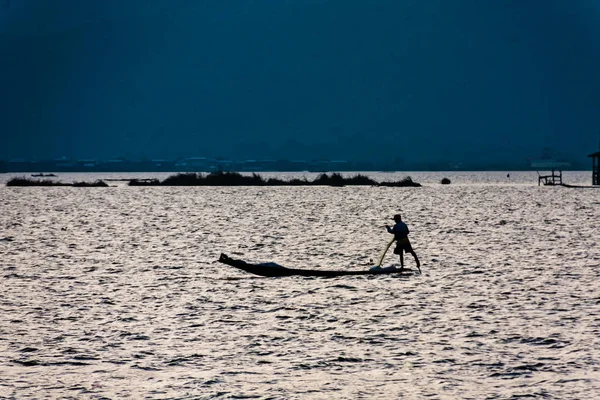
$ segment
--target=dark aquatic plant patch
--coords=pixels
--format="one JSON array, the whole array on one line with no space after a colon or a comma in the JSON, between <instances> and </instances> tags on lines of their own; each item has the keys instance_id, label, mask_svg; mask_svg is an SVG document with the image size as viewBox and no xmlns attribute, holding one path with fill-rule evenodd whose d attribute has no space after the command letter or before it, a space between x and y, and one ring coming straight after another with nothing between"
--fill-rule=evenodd
<instances>
[{"instance_id":1,"label":"dark aquatic plant patch","mask_svg":"<svg viewBox=\"0 0 600 400\"><path fill-rule=\"evenodd\" d=\"M52 173L44 174L46 173L38 173L36 174L31 174L32 177L55 177L58 176Z\"/></svg>"},{"instance_id":2,"label":"dark aquatic plant patch","mask_svg":"<svg viewBox=\"0 0 600 400\"><path fill-rule=\"evenodd\" d=\"M159 180L154 178L150 179L132 179L134 180L124 179L129 181L129 186L158 186L161 184Z\"/></svg>"},{"instance_id":3,"label":"dark aquatic plant patch","mask_svg":"<svg viewBox=\"0 0 600 400\"><path fill-rule=\"evenodd\" d=\"M47 179L43 180L39 180L26 178L22 177L13 178L6 183L6 186L69 186L71 185L60 182Z\"/></svg>"},{"instance_id":4,"label":"dark aquatic plant patch","mask_svg":"<svg viewBox=\"0 0 600 400\"><path fill-rule=\"evenodd\" d=\"M164 181L160 181L157 179L131 180L129 186L339 186L379 186L402 187L421 187L419 183L413 182L411 178L407 177L395 182L384 182L380 183L366 176L360 174L350 177L343 177L340 173L324 174L318 175L314 180L310 181L305 178L300 179L296 178L288 180L276 178L270 178L266 179L255 173L246 176L236 172L224 172L220 171L207 174L197 173L181 173L167 177Z\"/></svg>"},{"instance_id":5,"label":"dark aquatic plant patch","mask_svg":"<svg viewBox=\"0 0 600 400\"><path fill-rule=\"evenodd\" d=\"M109 185L105 182L101 180L97 180L93 182L75 182L71 185L74 187L108 187Z\"/></svg>"},{"instance_id":6,"label":"dark aquatic plant patch","mask_svg":"<svg viewBox=\"0 0 600 400\"><path fill-rule=\"evenodd\" d=\"M421 187L422 185L416 182L414 182L410 176L408 176L398 181L392 182L383 182L379 184L379 186L400 187Z\"/></svg>"},{"instance_id":7,"label":"dark aquatic plant patch","mask_svg":"<svg viewBox=\"0 0 600 400\"><path fill-rule=\"evenodd\" d=\"M21 177L17 177L10 180L6 183L6 186L20 187L33 186L41 186L45 187L54 186L86 187L107 187L109 186L105 181L99 180L92 182L84 182L66 183L47 179L43 180L32 179Z\"/></svg>"}]
</instances>

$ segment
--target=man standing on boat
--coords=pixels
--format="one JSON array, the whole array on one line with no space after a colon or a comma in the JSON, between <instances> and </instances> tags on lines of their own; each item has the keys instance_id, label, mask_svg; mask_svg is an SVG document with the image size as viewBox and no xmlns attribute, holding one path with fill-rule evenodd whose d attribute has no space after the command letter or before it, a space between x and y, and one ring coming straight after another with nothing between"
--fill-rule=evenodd
<instances>
[{"instance_id":1,"label":"man standing on boat","mask_svg":"<svg viewBox=\"0 0 600 400\"><path fill-rule=\"evenodd\" d=\"M396 224L392 227L386 224L386 228L389 233L393 234L396 241L396 247L394 250L394 254L398 254L400 258L401 268L404 268L404 260L403 253L410 253L414 258L417 265L417 268L420 272L420 262L415 251L414 251L408 238L409 230L408 226L402 221L400 214L396 214L393 218Z\"/></svg>"}]
</instances>

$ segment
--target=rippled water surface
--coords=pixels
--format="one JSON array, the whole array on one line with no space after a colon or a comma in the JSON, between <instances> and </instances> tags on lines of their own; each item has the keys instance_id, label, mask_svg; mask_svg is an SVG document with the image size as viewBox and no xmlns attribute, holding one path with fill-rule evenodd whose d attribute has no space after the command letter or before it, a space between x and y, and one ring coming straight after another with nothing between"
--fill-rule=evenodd
<instances>
[{"instance_id":1,"label":"rippled water surface","mask_svg":"<svg viewBox=\"0 0 600 400\"><path fill-rule=\"evenodd\" d=\"M414 180L424 184L423 188L334 187L239 187L225 188L129 187L118 181L110 188L0 188L2 211L0 218L0 398L155 399L269 398L274 399L457 399L502 399L530 397L565 399L600 398L600 251L599 246L600 190L538 186L535 173L455 173L410 173ZM383 226L399 211L411 229L411 241L422 262L423 275L407 277L388 276L323 278L265 278L252 276L215 261L221 252L250 261L272 261L294 268L366 269L390 239ZM565 173L568 183L589 184L591 172ZM402 178L405 174L373 174L379 180ZM69 179L93 180L104 176L78 175ZM443 176L450 176L451 186L437 183ZM396 256L388 254L386 266L397 262Z\"/></svg>"}]
</instances>

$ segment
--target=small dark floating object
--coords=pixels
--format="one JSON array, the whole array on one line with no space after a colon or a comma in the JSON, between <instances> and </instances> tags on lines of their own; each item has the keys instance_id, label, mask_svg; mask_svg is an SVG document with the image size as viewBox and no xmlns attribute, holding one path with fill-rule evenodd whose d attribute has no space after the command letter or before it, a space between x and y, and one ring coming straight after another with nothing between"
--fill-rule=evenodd
<instances>
[{"instance_id":1,"label":"small dark floating object","mask_svg":"<svg viewBox=\"0 0 600 400\"><path fill-rule=\"evenodd\" d=\"M31 174L32 177L55 177L58 176L52 173L47 174L41 173L37 173L39 174Z\"/></svg>"},{"instance_id":2,"label":"small dark floating object","mask_svg":"<svg viewBox=\"0 0 600 400\"><path fill-rule=\"evenodd\" d=\"M449 184L451 183L450 179L449 179L445 177L445 179L444 177L441 181L441 184Z\"/></svg>"},{"instance_id":3,"label":"small dark floating object","mask_svg":"<svg viewBox=\"0 0 600 400\"><path fill-rule=\"evenodd\" d=\"M311 277L332 277L356 275L385 275L389 274L412 275L413 271L410 269L391 269L385 268L377 270L345 271L319 270L293 269L284 267L274 263L264 263L254 264L246 262L242 260L234 259L222 253L218 261L249 273L261 276L268 277L302 276Z\"/></svg>"}]
</instances>

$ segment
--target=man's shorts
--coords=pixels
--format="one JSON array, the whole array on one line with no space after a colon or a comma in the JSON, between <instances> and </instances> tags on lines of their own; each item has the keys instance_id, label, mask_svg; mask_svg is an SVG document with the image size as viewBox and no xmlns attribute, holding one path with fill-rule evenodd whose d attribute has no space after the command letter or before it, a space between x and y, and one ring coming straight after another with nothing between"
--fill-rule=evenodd
<instances>
[{"instance_id":1,"label":"man's shorts","mask_svg":"<svg viewBox=\"0 0 600 400\"><path fill-rule=\"evenodd\" d=\"M410 253L414 251L413 250L410 242L408 238L405 238L398 240L396 246L394 250L394 254L402 254L402 250L406 253Z\"/></svg>"}]
</instances>

